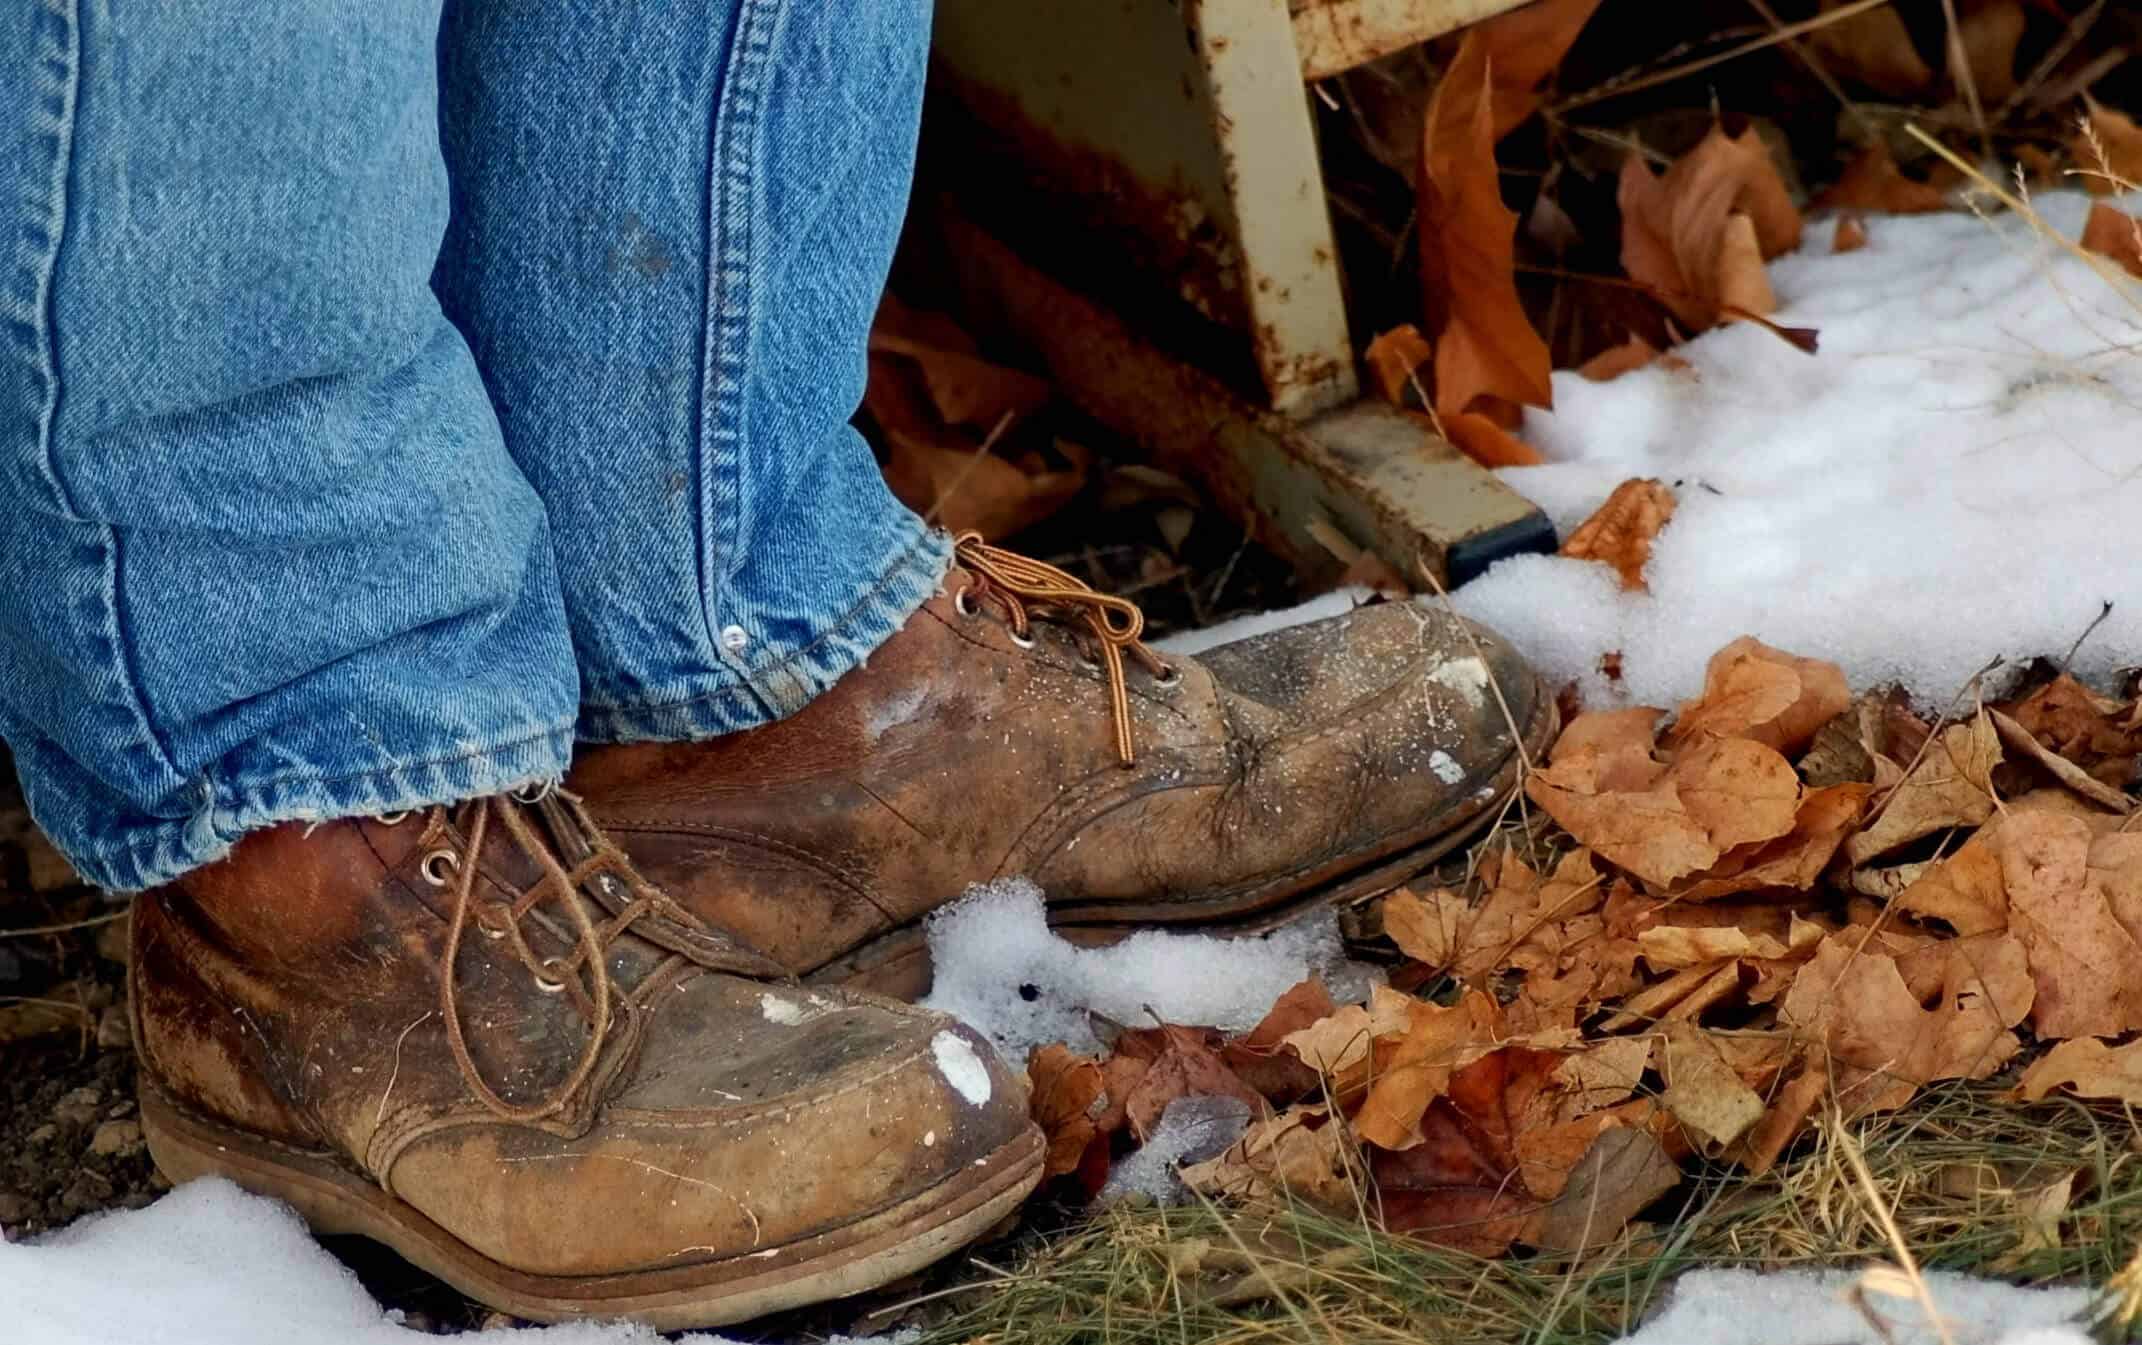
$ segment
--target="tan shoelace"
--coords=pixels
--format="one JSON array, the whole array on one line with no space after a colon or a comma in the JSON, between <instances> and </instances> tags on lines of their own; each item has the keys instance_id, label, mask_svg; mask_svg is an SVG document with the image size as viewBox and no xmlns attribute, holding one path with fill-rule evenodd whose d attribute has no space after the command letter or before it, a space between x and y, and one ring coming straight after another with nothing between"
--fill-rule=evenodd
<instances>
[{"instance_id":1,"label":"tan shoelace","mask_svg":"<svg viewBox=\"0 0 2142 1345\"><path fill-rule=\"evenodd\" d=\"M738 946L726 954L670 952L628 996L618 996L605 957L611 943L646 916L659 916L713 942L727 944L661 890L643 879L569 794L549 788L542 795L486 798L470 804L460 847L430 851L421 864L427 881L439 882L441 867L452 874L450 923L442 960L440 1006L451 1052L472 1092L503 1120L535 1122L567 1109L596 1070L617 1008L633 1013L682 966L693 963L746 974L784 976L780 969ZM532 1103L509 1103L483 1079L464 1038L454 970L464 931L473 919L486 938L506 942L544 992L567 994L589 1023L589 1038L567 1079ZM511 901L487 901L475 896L479 859L492 818L542 870L537 881ZM549 807L577 831L586 853L569 868L529 821L522 805ZM567 957L545 957L529 945L520 928L524 918L534 918L556 937L573 940L574 951ZM606 891L629 894L614 915L598 923L581 888L587 882L603 883ZM571 929L563 929L536 908L545 901L564 910Z\"/></svg>"},{"instance_id":2,"label":"tan shoelace","mask_svg":"<svg viewBox=\"0 0 2142 1345\"><path fill-rule=\"evenodd\" d=\"M1026 640L1033 616L1057 615L1080 624L1094 642L1109 687L1114 734L1120 760L1126 768L1135 762L1129 694L1123 659L1126 650L1137 657L1153 675L1172 684L1176 671L1141 641L1144 625L1143 612L1130 600L1099 592L1058 567L987 544L979 533L969 531L955 538L956 561L976 577L971 589L976 599L994 601L1004 612L1015 637Z\"/></svg>"}]
</instances>

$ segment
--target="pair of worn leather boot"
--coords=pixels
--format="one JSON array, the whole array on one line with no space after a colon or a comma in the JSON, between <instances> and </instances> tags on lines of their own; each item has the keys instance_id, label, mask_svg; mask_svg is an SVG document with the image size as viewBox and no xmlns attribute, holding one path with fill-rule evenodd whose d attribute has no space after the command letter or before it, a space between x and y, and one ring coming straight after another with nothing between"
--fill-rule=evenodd
<instances>
[{"instance_id":1,"label":"pair of worn leather boot","mask_svg":"<svg viewBox=\"0 0 2142 1345\"><path fill-rule=\"evenodd\" d=\"M943 591L862 666L790 720L708 742L590 749L563 787L404 816L278 827L246 837L229 858L138 898L133 917L132 1000L146 1130L155 1158L173 1180L214 1173L292 1203L321 1231L368 1234L485 1303L526 1318L632 1317L663 1328L716 1325L874 1287L936 1260L997 1224L1038 1181L1043 1154L1019 1074L969 1027L902 1002L929 981L920 919L976 882L1018 873L1042 886L1055 923L1101 930L1170 922L1251 930L1311 902L1379 892L1427 864L1492 816L1554 720L1534 677L1496 638L1418 603L1391 603L1169 661L1140 644L1137 609L1030 561L965 538Z\"/></svg>"}]
</instances>

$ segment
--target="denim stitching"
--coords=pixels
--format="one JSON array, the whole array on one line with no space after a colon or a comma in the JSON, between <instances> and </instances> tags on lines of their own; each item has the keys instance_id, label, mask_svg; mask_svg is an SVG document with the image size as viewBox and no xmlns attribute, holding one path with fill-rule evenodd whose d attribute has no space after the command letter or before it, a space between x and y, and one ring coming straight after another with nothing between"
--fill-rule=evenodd
<instances>
[{"instance_id":1,"label":"denim stitching","mask_svg":"<svg viewBox=\"0 0 2142 1345\"><path fill-rule=\"evenodd\" d=\"M721 558L735 554L746 525L737 477L746 426L742 424L745 369L751 332L757 170L764 78L775 37L781 0L745 0L738 13L734 56L713 122L710 180L707 315L703 357L700 440L700 605L708 648L726 665L732 657L718 639L717 595L727 588Z\"/></svg>"},{"instance_id":2,"label":"denim stitching","mask_svg":"<svg viewBox=\"0 0 2142 1345\"><path fill-rule=\"evenodd\" d=\"M166 790L183 787L184 779L156 730L140 686L135 660L125 641L119 609L118 535L113 527L85 519L67 488L55 452L57 414L62 395L56 322L54 317L56 277L65 240L70 178L75 156L82 67L82 27L73 0L42 0L46 18L35 75L40 114L48 122L53 161L45 199L25 202L34 216L22 233L27 255L33 375L43 394L35 409L37 466L61 518L97 532L98 579L80 576L84 634L100 660L111 668L118 686L102 698L126 717L138 739L135 745Z\"/></svg>"}]
</instances>

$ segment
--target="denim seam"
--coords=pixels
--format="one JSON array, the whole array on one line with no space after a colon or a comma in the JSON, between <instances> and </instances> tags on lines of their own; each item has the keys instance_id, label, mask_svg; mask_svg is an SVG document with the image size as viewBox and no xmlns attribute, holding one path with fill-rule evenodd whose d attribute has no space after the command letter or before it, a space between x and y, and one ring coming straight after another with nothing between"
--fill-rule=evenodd
<instances>
[{"instance_id":1,"label":"denim seam","mask_svg":"<svg viewBox=\"0 0 2142 1345\"><path fill-rule=\"evenodd\" d=\"M96 529L101 573L99 624L86 637L101 644L103 661L112 668L118 687L110 699L130 719L152 767L164 773L167 786L183 786L184 778L154 726L140 683L136 659L125 638L119 608L119 540L115 527L87 520L76 505L61 473L54 444L61 395L55 289L60 256L65 244L70 181L74 166L83 56L80 12L74 0L41 0L54 28L38 58L37 93L50 120L53 163L41 220L33 220L23 241L33 252L25 259L31 270L32 375L43 390L36 416L38 466L61 518Z\"/></svg>"},{"instance_id":2,"label":"denim seam","mask_svg":"<svg viewBox=\"0 0 2142 1345\"><path fill-rule=\"evenodd\" d=\"M812 641L757 669L747 672L742 683L676 699L642 699L608 702L584 699L582 708L604 714L684 710L736 696L753 682L791 671L858 623L889 589L901 581L930 548L927 531L897 555L882 574L844 612Z\"/></svg>"},{"instance_id":3,"label":"denim seam","mask_svg":"<svg viewBox=\"0 0 2142 1345\"><path fill-rule=\"evenodd\" d=\"M739 11L733 52L711 136L707 310L703 347L700 438L700 608L707 646L717 662L734 667L737 661L719 638L717 605L727 588L721 558L734 555L748 526L738 476L747 426L742 423L755 291L751 281L756 258L758 176L764 83L782 12L782 0L745 0Z\"/></svg>"}]
</instances>

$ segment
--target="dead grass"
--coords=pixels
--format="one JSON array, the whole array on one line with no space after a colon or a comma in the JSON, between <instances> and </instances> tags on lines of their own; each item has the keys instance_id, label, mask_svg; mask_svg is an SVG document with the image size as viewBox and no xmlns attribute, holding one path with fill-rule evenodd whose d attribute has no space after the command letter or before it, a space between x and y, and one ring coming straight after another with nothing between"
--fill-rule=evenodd
<instances>
[{"instance_id":1,"label":"dead grass","mask_svg":"<svg viewBox=\"0 0 2142 1345\"><path fill-rule=\"evenodd\" d=\"M1970 1271L2030 1283L2109 1283L2142 1241L2142 1130L2132 1115L2074 1104L2015 1105L1986 1083L1928 1089L1905 1111L1846 1124L1833 1120L1769 1174L1752 1178L1730 1168L1702 1166L1615 1245L1580 1261L1535 1256L1488 1262L1375 1232L1365 1220L1332 1218L1306 1209L1254 1211L1209 1206L1111 1211L1052 1239L1033 1239L1000 1266L977 1266L978 1279L938 1297L921 1345L984 1339L1004 1345L1141 1345L1145 1342L1492 1342L1496 1345L1575 1345L1612 1340L1636 1324L1678 1272L1700 1266L1860 1268L1897 1260L1880 1201L1920 1268Z\"/></svg>"}]
</instances>

